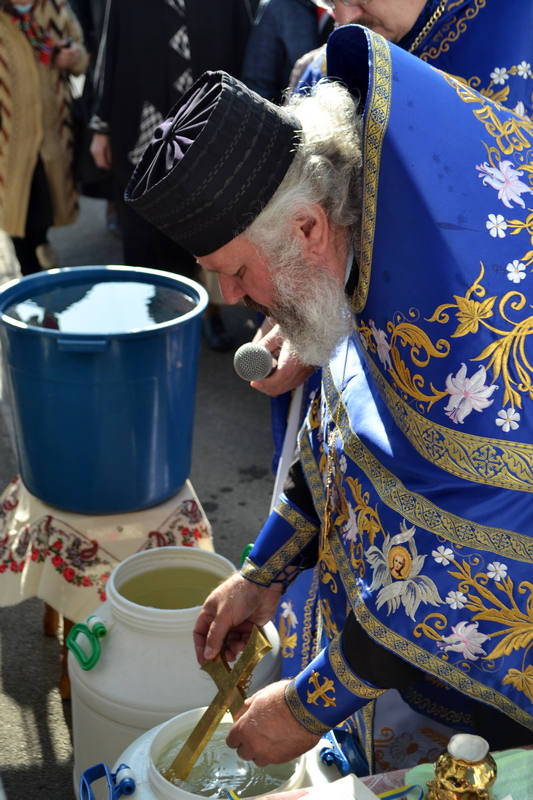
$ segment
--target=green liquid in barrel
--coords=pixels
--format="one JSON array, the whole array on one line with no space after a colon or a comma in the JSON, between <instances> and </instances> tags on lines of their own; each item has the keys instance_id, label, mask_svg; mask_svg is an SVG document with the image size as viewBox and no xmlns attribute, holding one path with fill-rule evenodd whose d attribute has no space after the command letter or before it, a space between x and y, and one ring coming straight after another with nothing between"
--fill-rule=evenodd
<instances>
[{"instance_id":1,"label":"green liquid in barrel","mask_svg":"<svg viewBox=\"0 0 533 800\"><path fill-rule=\"evenodd\" d=\"M273 765L263 768L258 767L252 762L244 761L238 757L237 752L227 747L224 741L232 723L221 723L208 743L185 781L176 780L169 768L191 732L186 732L174 738L160 754L156 767L161 774L181 789L190 793L210 798L227 798L227 791L231 789L241 798L260 796L279 787L290 779L298 762L292 761L285 764Z\"/></svg>"},{"instance_id":2,"label":"green liquid in barrel","mask_svg":"<svg viewBox=\"0 0 533 800\"><path fill-rule=\"evenodd\" d=\"M177 609L188 608L202 605L209 594L221 581L220 577L209 572L197 568L183 567L161 567L137 575L125 581L118 589L119 593L126 599L139 605L163 609Z\"/></svg>"}]
</instances>

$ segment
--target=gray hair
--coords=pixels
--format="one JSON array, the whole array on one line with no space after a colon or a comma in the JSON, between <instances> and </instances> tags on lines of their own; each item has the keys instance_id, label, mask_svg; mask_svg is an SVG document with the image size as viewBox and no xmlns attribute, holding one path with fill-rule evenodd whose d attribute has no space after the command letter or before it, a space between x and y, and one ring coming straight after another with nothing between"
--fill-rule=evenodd
<instances>
[{"instance_id":1,"label":"gray hair","mask_svg":"<svg viewBox=\"0 0 533 800\"><path fill-rule=\"evenodd\" d=\"M356 242L359 235L362 205L362 192L361 119L357 112L357 105L347 89L338 83L320 80L311 93L292 97L287 108L301 122L302 140L294 159L277 191L259 215L244 232L245 236L268 255L281 255L286 247L291 248L287 235L293 221L304 216L314 203L322 206L330 223L347 228L352 242Z\"/></svg>"}]
</instances>

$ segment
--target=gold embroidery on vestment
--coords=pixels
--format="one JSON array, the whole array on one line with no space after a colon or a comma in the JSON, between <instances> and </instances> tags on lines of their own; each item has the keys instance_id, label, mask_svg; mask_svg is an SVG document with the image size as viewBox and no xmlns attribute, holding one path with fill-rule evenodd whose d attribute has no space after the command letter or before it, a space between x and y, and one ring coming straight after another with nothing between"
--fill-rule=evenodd
<instances>
[{"instance_id":1,"label":"gold embroidery on vestment","mask_svg":"<svg viewBox=\"0 0 533 800\"><path fill-rule=\"evenodd\" d=\"M421 495L408 490L399 479L379 462L351 429L346 408L339 396L328 367L323 370L323 380L330 414L338 425L345 453L365 474L371 480L374 489L382 502L413 524L453 543L491 552L495 556L500 556L533 563L533 540L528 536L509 530L481 525L440 508Z\"/></svg>"},{"instance_id":2,"label":"gold embroidery on vestment","mask_svg":"<svg viewBox=\"0 0 533 800\"><path fill-rule=\"evenodd\" d=\"M377 207L377 199L382 143L388 123L391 99L392 73L389 45L382 36L369 31L371 51L373 55L371 64L372 74L370 81L372 89L371 98L367 104L363 151L364 155L363 217L360 246L357 258L360 272L358 286L354 294L354 308L356 312L361 312L365 306L370 284L371 267Z\"/></svg>"},{"instance_id":3,"label":"gold embroidery on vestment","mask_svg":"<svg viewBox=\"0 0 533 800\"><path fill-rule=\"evenodd\" d=\"M375 699L386 691L386 689L373 687L364 682L355 674L350 670L346 663L342 652L340 640L340 634L329 644L329 659L336 676L338 679L349 692L368 701Z\"/></svg>"},{"instance_id":4,"label":"gold embroidery on vestment","mask_svg":"<svg viewBox=\"0 0 533 800\"><path fill-rule=\"evenodd\" d=\"M435 59L444 52L448 52L452 44L467 30L468 24L486 5L486 0L476 0L474 7L469 7L462 17L455 17L448 23L440 28L432 38L428 46L418 57L425 61ZM457 2L451 2L447 7L446 11L451 11L456 6L461 4Z\"/></svg>"},{"instance_id":5,"label":"gold embroidery on vestment","mask_svg":"<svg viewBox=\"0 0 533 800\"><path fill-rule=\"evenodd\" d=\"M329 731L330 727L324 724L308 711L305 705L301 701L296 689L295 682L291 681L285 691L285 699L294 717L309 731L317 735L323 735Z\"/></svg>"},{"instance_id":6,"label":"gold embroidery on vestment","mask_svg":"<svg viewBox=\"0 0 533 800\"><path fill-rule=\"evenodd\" d=\"M258 567L251 559L247 558L241 569L242 574L260 585L269 585L275 578L317 534L316 524L310 522L294 509L282 501L273 509L295 529L295 533L284 543L282 547L268 559L262 567Z\"/></svg>"},{"instance_id":7,"label":"gold embroidery on vestment","mask_svg":"<svg viewBox=\"0 0 533 800\"><path fill-rule=\"evenodd\" d=\"M345 552L337 532L333 531L330 537L331 546L337 561L346 592L351 602L358 621L367 633L379 644L425 672L431 674L464 694L493 706L528 728L533 728L533 717L498 691L479 682L462 669L451 664L444 659L425 650L387 627L371 613L362 600L357 582L346 560Z\"/></svg>"},{"instance_id":8,"label":"gold embroidery on vestment","mask_svg":"<svg viewBox=\"0 0 533 800\"><path fill-rule=\"evenodd\" d=\"M416 411L396 393L372 361L367 360L375 384L397 425L417 451L430 462L442 469L463 479L497 487L522 491L533 492L533 445L486 437L478 437L455 430L431 421Z\"/></svg>"},{"instance_id":9,"label":"gold embroidery on vestment","mask_svg":"<svg viewBox=\"0 0 533 800\"><path fill-rule=\"evenodd\" d=\"M318 700L322 701L324 707L336 707L335 690L334 681L324 676L322 684L320 683L321 677L317 671L312 670L311 675L307 682L313 686L312 690L307 690L307 703L318 705ZM326 694L331 691L331 695Z\"/></svg>"}]
</instances>

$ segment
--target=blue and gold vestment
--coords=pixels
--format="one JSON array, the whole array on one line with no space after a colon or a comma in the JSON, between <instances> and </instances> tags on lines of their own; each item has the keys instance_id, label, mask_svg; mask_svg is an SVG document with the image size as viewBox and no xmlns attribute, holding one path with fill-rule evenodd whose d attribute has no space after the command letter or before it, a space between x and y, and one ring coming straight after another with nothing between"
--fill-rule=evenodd
<instances>
[{"instance_id":1,"label":"blue and gold vestment","mask_svg":"<svg viewBox=\"0 0 533 800\"><path fill-rule=\"evenodd\" d=\"M317 620L310 601L299 641L295 611L289 600L282 603L280 632L286 656L293 656L296 676L286 695L294 715L309 729L320 733L358 712L369 727L371 702L382 690L359 678L344 658L339 639L349 608L370 637L454 692L487 703L528 728L533 728L533 407L533 123L357 25L336 30L328 44L328 69L362 99L363 113L364 212L358 260L360 281L353 297L354 327L350 341L342 345L327 367L300 434L298 451L317 514L304 513L284 495L261 533L242 571L247 578L264 585L285 575L286 566L306 567L318 556L318 566L309 597L316 595ZM328 476L333 504L327 538L319 534L325 517ZM447 722L468 728L457 709ZM313 627L323 650L312 653Z\"/></svg>"}]
</instances>

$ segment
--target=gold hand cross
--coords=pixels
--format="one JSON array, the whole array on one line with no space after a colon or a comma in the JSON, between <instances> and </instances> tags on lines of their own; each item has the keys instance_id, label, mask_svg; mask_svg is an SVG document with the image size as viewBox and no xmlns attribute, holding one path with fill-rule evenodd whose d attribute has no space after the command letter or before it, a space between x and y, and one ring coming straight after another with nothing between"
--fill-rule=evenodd
<instances>
[{"instance_id":1,"label":"gold hand cross","mask_svg":"<svg viewBox=\"0 0 533 800\"><path fill-rule=\"evenodd\" d=\"M234 718L236 713L241 709L245 699L244 687L254 668L261 659L272 647L259 628L255 625L247 644L233 669L229 667L225 658L219 653L214 661L206 661L201 668L211 676L217 685L218 691L215 697L189 736L167 771L165 776L170 781L185 780L228 709Z\"/></svg>"}]
</instances>

